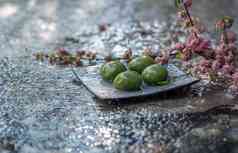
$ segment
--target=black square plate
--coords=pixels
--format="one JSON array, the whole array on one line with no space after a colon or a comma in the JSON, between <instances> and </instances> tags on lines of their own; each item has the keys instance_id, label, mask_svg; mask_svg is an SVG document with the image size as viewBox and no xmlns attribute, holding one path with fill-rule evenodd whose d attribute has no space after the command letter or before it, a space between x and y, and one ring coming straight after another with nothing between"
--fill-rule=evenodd
<instances>
[{"instance_id":1,"label":"black square plate","mask_svg":"<svg viewBox=\"0 0 238 153\"><path fill-rule=\"evenodd\" d=\"M143 85L141 90L137 91L128 92L126 91L121 91L114 88L111 83L109 83L103 80L99 74L99 67L101 66L91 66L82 69L77 73L78 77L85 87L99 99L104 100L116 100L133 98L142 97L148 96L177 89L183 87L191 85L199 81L199 80L188 75L182 71L177 67L174 65L170 64L169 66L168 64L169 77L171 81L170 84L162 86L151 86Z\"/></svg>"}]
</instances>

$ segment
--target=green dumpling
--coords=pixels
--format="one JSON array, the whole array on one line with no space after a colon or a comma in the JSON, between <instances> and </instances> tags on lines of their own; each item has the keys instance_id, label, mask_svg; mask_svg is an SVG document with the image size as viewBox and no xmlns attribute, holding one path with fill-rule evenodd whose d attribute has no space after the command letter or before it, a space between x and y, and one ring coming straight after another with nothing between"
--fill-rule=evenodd
<instances>
[{"instance_id":1,"label":"green dumpling","mask_svg":"<svg viewBox=\"0 0 238 153\"><path fill-rule=\"evenodd\" d=\"M121 63L118 61L112 61L107 63L106 63L101 66L100 71L100 75L102 76L103 80L104 80L112 82L119 73L126 71L126 69L125 65Z\"/></svg>"},{"instance_id":2,"label":"green dumpling","mask_svg":"<svg viewBox=\"0 0 238 153\"><path fill-rule=\"evenodd\" d=\"M129 71L126 71L121 73L114 79L113 84L113 85L116 89L128 91L132 91L139 90L142 84L142 79L141 75L137 72L128 70Z\"/></svg>"},{"instance_id":3,"label":"green dumpling","mask_svg":"<svg viewBox=\"0 0 238 153\"><path fill-rule=\"evenodd\" d=\"M153 64L154 64L154 62L153 58L152 58L148 56L140 56L142 57L138 57L134 59L128 64L128 68L133 71L135 71L139 73L142 73L145 68Z\"/></svg>"},{"instance_id":4,"label":"green dumpling","mask_svg":"<svg viewBox=\"0 0 238 153\"><path fill-rule=\"evenodd\" d=\"M163 82L167 81L168 73L167 69L164 67L158 64L154 64L150 66L145 69L142 74L142 77L145 83L149 85L159 85L163 84Z\"/></svg>"}]
</instances>

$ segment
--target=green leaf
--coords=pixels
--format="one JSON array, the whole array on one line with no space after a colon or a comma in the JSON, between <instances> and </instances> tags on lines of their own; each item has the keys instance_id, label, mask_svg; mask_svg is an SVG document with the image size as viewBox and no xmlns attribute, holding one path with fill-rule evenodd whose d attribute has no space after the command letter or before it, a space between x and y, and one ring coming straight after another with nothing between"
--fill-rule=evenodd
<instances>
[{"instance_id":1,"label":"green leaf","mask_svg":"<svg viewBox=\"0 0 238 153\"><path fill-rule=\"evenodd\" d=\"M183 0L175 0L175 4L176 8L181 8L183 5Z\"/></svg>"},{"instance_id":2,"label":"green leaf","mask_svg":"<svg viewBox=\"0 0 238 153\"><path fill-rule=\"evenodd\" d=\"M222 19L223 23L224 21L225 27L226 28L231 28L234 22L234 19L232 17L228 16L224 16Z\"/></svg>"},{"instance_id":3,"label":"green leaf","mask_svg":"<svg viewBox=\"0 0 238 153\"><path fill-rule=\"evenodd\" d=\"M183 55L182 55L181 51L178 51L176 54L175 58L181 60Z\"/></svg>"}]
</instances>

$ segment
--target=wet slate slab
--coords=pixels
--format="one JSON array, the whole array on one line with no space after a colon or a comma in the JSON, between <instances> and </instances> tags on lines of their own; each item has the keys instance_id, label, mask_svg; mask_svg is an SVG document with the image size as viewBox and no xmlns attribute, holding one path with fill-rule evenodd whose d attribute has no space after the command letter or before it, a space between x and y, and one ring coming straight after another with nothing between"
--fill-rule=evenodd
<instances>
[{"instance_id":1,"label":"wet slate slab","mask_svg":"<svg viewBox=\"0 0 238 153\"><path fill-rule=\"evenodd\" d=\"M119 100L133 98L144 97L153 95L166 92L180 88L191 85L199 81L198 79L192 77L187 75L173 64L169 64L171 65L168 65L169 79L171 80L170 84L163 86L148 86L144 84L142 86L141 90L137 91L130 92L126 91L121 91L114 88L111 83L105 81L100 77L99 72L99 67L101 66L91 66L84 69L79 73L77 75L80 80L90 92L91 92L98 98L102 100Z\"/></svg>"}]
</instances>

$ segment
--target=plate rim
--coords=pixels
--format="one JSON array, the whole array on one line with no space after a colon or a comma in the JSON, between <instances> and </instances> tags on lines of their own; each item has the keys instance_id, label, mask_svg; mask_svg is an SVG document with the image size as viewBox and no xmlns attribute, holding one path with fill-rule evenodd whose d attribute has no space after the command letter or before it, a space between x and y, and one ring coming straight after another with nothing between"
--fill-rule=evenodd
<instances>
[{"instance_id":1,"label":"plate rim","mask_svg":"<svg viewBox=\"0 0 238 153\"><path fill-rule=\"evenodd\" d=\"M162 91L155 91L152 93L148 93L137 95L136 94L128 97L116 97L118 98L112 97L104 96L96 93L91 90L89 86L84 83L86 82L82 80L82 76L78 75L77 71L76 73L75 71L75 75L77 75L77 79L79 79L79 80L86 89L95 97L101 100L109 101L114 100L123 100L127 99L140 98L144 97L153 96L157 94L166 92L176 90L180 88L186 87L187 86L191 86L191 85L196 83L200 81L200 79L193 77L185 73L184 77L185 76L187 76L188 77L184 80L188 79L186 80L190 79L190 81L188 81L185 83L179 86L175 86L170 88L165 89ZM89 66L83 69L88 69L93 67L97 67L100 65L95 65L93 66ZM181 70L176 66L173 64L169 64L172 65L179 69L179 70L183 72L182 70Z\"/></svg>"}]
</instances>

